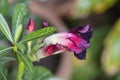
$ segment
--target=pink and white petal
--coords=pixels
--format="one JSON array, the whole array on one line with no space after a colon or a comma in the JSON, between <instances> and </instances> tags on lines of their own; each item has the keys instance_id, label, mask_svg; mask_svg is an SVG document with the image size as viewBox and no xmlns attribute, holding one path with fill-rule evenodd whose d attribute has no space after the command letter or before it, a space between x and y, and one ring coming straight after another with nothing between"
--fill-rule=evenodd
<instances>
[{"instance_id":1,"label":"pink and white petal","mask_svg":"<svg viewBox=\"0 0 120 80\"><path fill-rule=\"evenodd\" d=\"M43 55L45 54L42 49L41 49L37 51L36 55L38 59L42 59L43 58L48 57L48 55ZM59 54L65 52L65 50L61 50L57 51L54 53L52 54L54 55ZM49 56L50 56L50 55L49 54Z\"/></svg>"},{"instance_id":2,"label":"pink and white petal","mask_svg":"<svg viewBox=\"0 0 120 80\"><path fill-rule=\"evenodd\" d=\"M61 53L67 50L63 48L62 49L61 45L55 44L57 45L53 45L51 44L47 46L46 46L41 49L37 51L37 56L39 59L42 58L53 55Z\"/></svg>"},{"instance_id":3,"label":"pink and white petal","mask_svg":"<svg viewBox=\"0 0 120 80\"><path fill-rule=\"evenodd\" d=\"M84 50L89 47L88 43L83 39L79 36L75 35L76 34L65 32L67 33L60 33L52 35L46 38L45 37L44 43L48 45L49 44L59 44L65 47L70 51L72 51L78 53Z\"/></svg>"},{"instance_id":4,"label":"pink and white petal","mask_svg":"<svg viewBox=\"0 0 120 80\"><path fill-rule=\"evenodd\" d=\"M43 48L43 51L46 53L44 55L48 56L52 55L57 51L62 50L62 46L58 44L55 45L51 44Z\"/></svg>"},{"instance_id":5,"label":"pink and white petal","mask_svg":"<svg viewBox=\"0 0 120 80\"><path fill-rule=\"evenodd\" d=\"M48 45L49 44L59 44L65 46L67 46L72 42L68 39L66 38L69 38L69 34L67 33L57 33L59 34L54 34L46 38L45 37L44 43Z\"/></svg>"}]
</instances>

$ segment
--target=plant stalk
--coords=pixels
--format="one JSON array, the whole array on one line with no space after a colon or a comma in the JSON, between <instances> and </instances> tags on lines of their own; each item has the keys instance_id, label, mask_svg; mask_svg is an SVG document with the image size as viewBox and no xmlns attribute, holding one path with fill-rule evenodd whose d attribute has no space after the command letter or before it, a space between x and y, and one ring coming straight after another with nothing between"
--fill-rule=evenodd
<instances>
[{"instance_id":1,"label":"plant stalk","mask_svg":"<svg viewBox=\"0 0 120 80\"><path fill-rule=\"evenodd\" d=\"M28 48L28 52L27 52L29 56L31 49L31 45L32 41L28 41L27 44Z\"/></svg>"},{"instance_id":2,"label":"plant stalk","mask_svg":"<svg viewBox=\"0 0 120 80\"><path fill-rule=\"evenodd\" d=\"M13 49L15 53L15 54L18 64L18 68L17 79L15 80L22 80L22 78L24 71L25 65L24 64L18 55L17 51L17 47L15 45Z\"/></svg>"},{"instance_id":3,"label":"plant stalk","mask_svg":"<svg viewBox=\"0 0 120 80\"><path fill-rule=\"evenodd\" d=\"M23 72L24 74L24 69L25 67L23 62L19 62L21 63L18 63L18 71L17 80L22 80Z\"/></svg>"}]
</instances>

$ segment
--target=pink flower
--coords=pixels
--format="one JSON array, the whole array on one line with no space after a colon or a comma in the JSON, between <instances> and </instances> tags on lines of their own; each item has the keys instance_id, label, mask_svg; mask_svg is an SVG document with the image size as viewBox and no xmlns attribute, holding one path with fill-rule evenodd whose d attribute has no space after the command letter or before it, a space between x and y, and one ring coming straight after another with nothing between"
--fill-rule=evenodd
<instances>
[{"instance_id":1,"label":"pink flower","mask_svg":"<svg viewBox=\"0 0 120 80\"><path fill-rule=\"evenodd\" d=\"M31 17L27 26L27 29L28 33L29 33L34 31L34 21Z\"/></svg>"},{"instance_id":2,"label":"pink flower","mask_svg":"<svg viewBox=\"0 0 120 80\"><path fill-rule=\"evenodd\" d=\"M86 49L90 47L90 40L92 36L92 31L90 26L88 25L84 26L86 27L79 27L75 28L72 30L68 32L65 32L54 34L50 36L45 38L43 42L45 45L45 46L36 53L40 56L39 53L43 53L44 54L40 54L45 57L46 56L54 55L55 54L60 53L67 50L71 52L74 52L74 55L79 59L85 59L86 57Z\"/></svg>"}]
</instances>

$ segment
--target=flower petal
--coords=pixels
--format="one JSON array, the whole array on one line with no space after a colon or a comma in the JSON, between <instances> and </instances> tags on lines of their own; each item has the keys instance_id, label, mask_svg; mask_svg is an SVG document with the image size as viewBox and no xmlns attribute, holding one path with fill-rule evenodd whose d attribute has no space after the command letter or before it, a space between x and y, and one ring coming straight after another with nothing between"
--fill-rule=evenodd
<instances>
[{"instance_id":1,"label":"flower petal","mask_svg":"<svg viewBox=\"0 0 120 80\"><path fill-rule=\"evenodd\" d=\"M83 27L83 29L81 30L87 29L87 32L83 33L81 33L81 35L83 38L84 39L89 42L92 36L93 31L92 30L90 26L89 25L85 25L87 26ZM82 30L79 31L80 33L81 31Z\"/></svg>"},{"instance_id":2,"label":"flower petal","mask_svg":"<svg viewBox=\"0 0 120 80\"><path fill-rule=\"evenodd\" d=\"M50 44L54 44L54 45L58 44L63 46L69 50L70 51L78 53L82 52L84 50L89 47L89 44L83 39L81 38L83 37L80 37L72 33L67 33L69 32L65 33L60 33L52 35L46 38L45 37L44 43L48 45Z\"/></svg>"},{"instance_id":3,"label":"flower petal","mask_svg":"<svg viewBox=\"0 0 120 80\"><path fill-rule=\"evenodd\" d=\"M90 26L88 25L87 25L84 27L79 26L71 30L70 33L72 33L82 37L82 38L88 42L90 42L90 40L92 36L93 31L92 30Z\"/></svg>"},{"instance_id":4,"label":"flower petal","mask_svg":"<svg viewBox=\"0 0 120 80\"><path fill-rule=\"evenodd\" d=\"M86 59L86 50L82 51L82 52L78 54L74 53L74 54L77 58L82 60Z\"/></svg>"},{"instance_id":5,"label":"flower petal","mask_svg":"<svg viewBox=\"0 0 120 80\"><path fill-rule=\"evenodd\" d=\"M67 50L60 45L58 44L55 45L51 44L49 45L44 47L37 51L37 55L38 59L42 58L53 55L61 53Z\"/></svg>"},{"instance_id":6,"label":"flower petal","mask_svg":"<svg viewBox=\"0 0 120 80\"><path fill-rule=\"evenodd\" d=\"M76 54L82 52L83 51L90 46L90 44L80 37L79 37L75 35L69 38L69 39L71 42L71 44L67 45L67 46L69 50L69 51L76 52Z\"/></svg>"},{"instance_id":7,"label":"flower petal","mask_svg":"<svg viewBox=\"0 0 120 80\"><path fill-rule=\"evenodd\" d=\"M86 26L80 29L79 32L81 33L85 33L89 30L90 26L88 25L86 25Z\"/></svg>"},{"instance_id":8,"label":"flower petal","mask_svg":"<svg viewBox=\"0 0 120 80\"><path fill-rule=\"evenodd\" d=\"M44 55L48 56L52 55L57 51L58 51L62 49L61 47L62 46L57 44L55 45L52 44L48 45L48 46L43 48L44 54Z\"/></svg>"}]
</instances>

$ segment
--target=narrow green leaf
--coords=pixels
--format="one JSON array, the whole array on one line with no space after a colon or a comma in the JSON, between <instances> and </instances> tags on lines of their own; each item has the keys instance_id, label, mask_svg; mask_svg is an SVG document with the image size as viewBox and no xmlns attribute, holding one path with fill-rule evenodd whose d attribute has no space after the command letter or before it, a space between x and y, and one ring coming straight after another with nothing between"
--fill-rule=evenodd
<instances>
[{"instance_id":1,"label":"narrow green leaf","mask_svg":"<svg viewBox=\"0 0 120 80\"><path fill-rule=\"evenodd\" d=\"M22 27L23 21L24 18L27 13L27 9L25 5L21 3L19 3L19 5L18 3L14 9L14 11L12 19L12 27L13 25L12 29L12 33L14 36L14 42L16 43L19 38L22 31Z\"/></svg>"},{"instance_id":2,"label":"narrow green leaf","mask_svg":"<svg viewBox=\"0 0 120 80\"><path fill-rule=\"evenodd\" d=\"M4 72L0 70L1 76L2 76L4 80L7 80L7 78Z\"/></svg>"},{"instance_id":3,"label":"narrow green leaf","mask_svg":"<svg viewBox=\"0 0 120 80\"><path fill-rule=\"evenodd\" d=\"M7 80L7 76L6 78L7 72L5 71L7 71L5 66L6 65L0 62L0 80Z\"/></svg>"},{"instance_id":4,"label":"narrow green leaf","mask_svg":"<svg viewBox=\"0 0 120 80\"><path fill-rule=\"evenodd\" d=\"M22 44L16 44L17 48L23 53L25 52L26 48L26 46Z\"/></svg>"},{"instance_id":5,"label":"narrow green leaf","mask_svg":"<svg viewBox=\"0 0 120 80\"><path fill-rule=\"evenodd\" d=\"M39 66L37 68L36 65L33 69L33 73L32 73L28 71L24 74L23 79L26 80L48 80L51 76L52 78L52 76L51 72L44 68Z\"/></svg>"},{"instance_id":6,"label":"narrow green leaf","mask_svg":"<svg viewBox=\"0 0 120 80\"><path fill-rule=\"evenodd\" d=\"M19 38L23 28L21 24L20 24L16 30L14 38L14 42L16 43Z\"/></svg>"},{"instance_id":7,"label":"narrow green leaf","mask_svg":"<svg viewBox=\"0 0 120 80\"><path fill-rule=\"evenodd\" d=\"M21 59L23 62L27 70L31 72L33 71L33 64L29 57L23 53L21 53L18 51L17 50L18 55Z\"/></svg>"},{"instance_id":8,"label":"narrow green leaf","mask_svg":"<svg viewBox=\"0 0 120 80\"><path fill-rule=\"evenodd\" d=\"M10 47L0 50L0 55L1 55L8 52L10 50L12 50L12 47Z\"/></svg>"},{"instance_id":9,"label":"narrow green leaf","mask_svg":"<svg viewBox=\"0 0 120 80\"><path fill-rule=\"evenodd\" d=\"M0 71L4 79L5 80L7 80L7 77L5 75L2 71Z\"/></svg>"},{"instance_id":10,"label":"narrow green leaf","mask_svg":"<svg viewBox=\"0 0 120 80\"><path fill-rule=\"evenodd\" d=\"M5 40L6 38L2 32L0 30L0 40Z\"/></svg>"},{"instance_id":11,"label":"narrow green leaf","mask_svg":"<svg viewBox=\"0 0 120 80\"><path fill-rule=\"evenodd\" d=\"M53 33L53 31L54 33L56 29L52 27L45 27L47 28L43 28L41 29L36 31L26 35L27 36L24 36L20 43L26 42L29 41L43 37L47 36Z\"/></svg>"},{"instance_id":12,"label":"narrow green leaf","mask_svg":"<svg viewBox=\"0 0 120 80\"><path fill-rule=\"evenodd\" d=\"M15 61L16 59L15 58L7 57L0 57L1 64L2 63L6 63L10 61Z\"/></svg>"},{"instance_id":13,"label":"narrow green leaf","mask_svg":"<svg viewBox=\"0 0 120 80\"><path fill-rule=\"evenodd\" d=\"M9 41L13 43L12 35L11 34L10 30L6 21L0 12L0 30L2 31Z\"/></svg>"}]
</instances>

